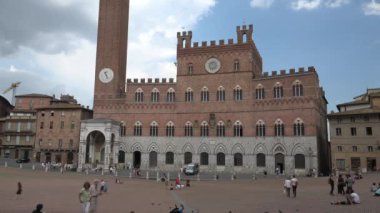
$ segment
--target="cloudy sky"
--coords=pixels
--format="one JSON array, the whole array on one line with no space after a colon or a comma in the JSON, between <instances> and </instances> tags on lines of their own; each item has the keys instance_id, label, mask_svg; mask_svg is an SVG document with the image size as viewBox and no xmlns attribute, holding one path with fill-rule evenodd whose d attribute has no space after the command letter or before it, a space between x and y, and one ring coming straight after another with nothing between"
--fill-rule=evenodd
<instances>
[{"instance_id":1,"label":"cloudy sky","mask_svg":"<svg viewBox=\"0 0 380 213\"><path fill-rule=\"evenodd\" d=\"M254 24L254 40L263 58L265 71L315 66L318 72L321 86L325 88L330 110L335 109L336 104L350 101L355 96L365 92L367 88L380 87L380 0L190 0L131 0L128 49L128 78L167 77L175 78L176 72L174 64L176 56L176 31L193 30L193 41L206 41L233 38L236 40L235 26L246 24ZM22 81L16 94L37 93L51 95L70 94L75 96L81 104L92 106L93 99L98 9L99 0L0 0L0 93L13 82ZM3 96L11 101L11 92Z\"/></svg>"}]
</instances>

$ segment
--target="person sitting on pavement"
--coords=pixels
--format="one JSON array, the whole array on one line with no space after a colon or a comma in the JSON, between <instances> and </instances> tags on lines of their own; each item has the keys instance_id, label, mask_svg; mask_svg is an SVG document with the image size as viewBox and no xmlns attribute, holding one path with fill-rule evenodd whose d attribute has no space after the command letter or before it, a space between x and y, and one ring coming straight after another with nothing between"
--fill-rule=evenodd
<instances>
[{"instance_id":1,"label":"person sitting on pavement","mask_svg":"<svg viewBox=\"0 0 380 213\"><path fill-rule=\"evenodd\" d=\"M374 181L371 187L371 192L376 192L378 188L375 182Z\"/></svg>"},{"instance_id":2,"label":"person sitting on pavement","mask_svg":"<svg viewBox=\"0 0 380 213\"><path fill-rule=\"evenodd\" d=\"M331 205L347 205L356 204L360 204L360 198L358 194L352 190L350 193L346 194L346 201L331 202Z\"/></svg>"}]
</instances>

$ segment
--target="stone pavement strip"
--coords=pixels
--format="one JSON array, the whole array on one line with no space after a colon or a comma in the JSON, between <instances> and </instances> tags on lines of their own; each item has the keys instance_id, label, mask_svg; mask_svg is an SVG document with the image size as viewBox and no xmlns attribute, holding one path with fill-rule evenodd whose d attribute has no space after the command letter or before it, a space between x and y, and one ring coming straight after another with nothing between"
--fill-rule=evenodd
<instances>
[{"instance_id":1,"label":"stone pavement strip","mask_svg":"<svg viewBox=\"0 0 380 213\"><path fill-rule=\"evenodd\" d=\"M107 176L91 175L87 176L81 173L66 173L35 171L25 169L0 167L0 213L31 213L37 203L44 203L44 212L51 213L63 213L80 212L80 207L78 199L78 194L84 182L103 178L108 182L109 192L99 196L98 213L129 213L133 210L135 213L168 212L176 205L184 204L186 212L216 213L239 212L243 213L247 212L290 213L301 212L314 213L359 212L372 213L380 212L379 197L373 197L369 189L373 182L380 183L380 174L376 173L364 175L364 179L355 181L354 190L358 192L362 201L360 205L342 206L332 206L329 202L344 200L344 196L329 196L328 177L314 178L299 177L299 186L297 198L287 198L283 193L283 178L261 178L257 180L213 181L192 181L190 187L179 190L170 191L163 183L153 180L120 178L123 184L115 184L115 177ZM23 192L20 199L15 199L18 181L22 182Z\"/></svg>"}]
</instances>

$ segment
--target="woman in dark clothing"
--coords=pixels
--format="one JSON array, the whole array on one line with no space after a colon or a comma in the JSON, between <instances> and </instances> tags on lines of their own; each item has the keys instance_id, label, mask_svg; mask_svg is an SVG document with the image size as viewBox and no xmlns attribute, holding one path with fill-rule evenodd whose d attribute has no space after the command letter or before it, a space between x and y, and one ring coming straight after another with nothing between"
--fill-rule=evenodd
<instances>
[{"instance_id":1,"label":"woman in dark clothing","mask_svg":"<svg viewBox=\"0 0 380 213\"><path fill-rule=\"evenodd\" d=\"M34 209L32 213L44 213L42 212L43 206L43 204L37 204L35 211Z\"/></svg>"},{"instance_id":2,"label":"woman in dark clothing","mask_svg":"<svg viewBox=\"0 0 380 213\"><path fill-rule=\"evenodd\" d=\"M17 187L16 195L16 199L18 199L18 198L22 193L22 187L21 182L18 182Z\"/></svg>"},{"instance_id":3,"label":"woman in dark clothing","mask_svg":"<svg viewBox=\"0 0 380 213\"><path fill-rule=\"evenodd\" d=\"M338 183L337 188L338 186L338 194L340 194L344 195L345 193L344 189L345 183L343 176L340 174L338 178Z\"/></svg>"}]
</instances>

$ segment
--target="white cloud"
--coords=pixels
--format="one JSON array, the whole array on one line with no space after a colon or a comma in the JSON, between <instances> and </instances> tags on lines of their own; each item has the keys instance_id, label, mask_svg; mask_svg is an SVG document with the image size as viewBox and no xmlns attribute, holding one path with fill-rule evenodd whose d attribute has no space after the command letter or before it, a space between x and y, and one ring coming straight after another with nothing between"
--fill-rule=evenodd
<instances>
[{"instance_id":1,"label":"white cloud","mask_svg":"<svg viewBox=\"0 0 380 213\"><path fill-rule=\"evenodd\" d=\"M371 0L373 1L363 4L363 10L365 15L380 15L380 3L378 3L374 0Z\"/></svg>"},{"instance_id":2,"label":"white cloud","mask_svg":"<svg viewBox=\"0 0 380 213\"><path fill-rule=\"evenodd\" d=\"M337 8L350 3L350 0L326 0L325 5L327 6L325 7L333 8Z\"/></svg>"},{"instance_id":3,"label":"white cloud","mask_svg":"<svg viewBox=\"0 0 380 213\"><path fill-rule=\"evenodd\" d=\"M16 41L12 35L8 40L17 45L6 45L7 40L0 43L0 67L7 67L8 76L2 75L0 79L1 85L7 85L14 81L23 80L18 94L33 93L41 93L49 95L72 94L82 105L92 105L95 67L96 43L95 44L96 32L89 25L96 26L99 1L85 0L80 1L72 0L48 0L38 4L30 1L31 6L39 9L38 20L33 20L33 16L25 16L24 20L30 20L26 26L25 35L34 35L32 40L31 36L17 37ZM128 59L127 78L176 78L176 69L174 63L176 59L177 33L184 27L188 30L193 29L202 18L208 15L216 4L216 0L167 0L163 1L149 0L131 0L130 5L129 24ZM7 1L6 11L17 15L19 7L19 1ZM10 24L1 31L5 34L15 31L15 25ZM59 17L52 18L51 8L59 12ZM85 13L72 18L65 18L81 12ZM16 66L16 69L8 69L12 64ZM9 50L5 47L14 47ZM34 26L43 26L38 28ZM14 73L19 75L10 75Z\"/></svg>"},{"instance_id":4,"label":"white cloud","mask_svg":"<svg viewBox=\"0 0 380 213\"><path fill-rule=\"evenodd\" d=\"M319 8L321 6L322 0L296 0L291 3L291 5L292 9L297 10L313 10Z\"/></svg>"},{"instance_id":5,"label":"white cloud","mask_svg":"<svg viewBox=\"0 0 380 213\"><path fill-rule=\"evenodd\" d=\"M262 8L267 9L265 8L270 8L274 1L275 0L251 0L250 5L251 7L256 8Z\"/></svg>"}]
</instances>

